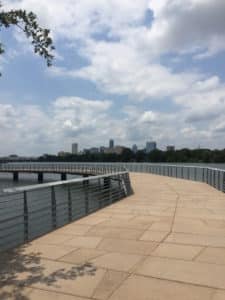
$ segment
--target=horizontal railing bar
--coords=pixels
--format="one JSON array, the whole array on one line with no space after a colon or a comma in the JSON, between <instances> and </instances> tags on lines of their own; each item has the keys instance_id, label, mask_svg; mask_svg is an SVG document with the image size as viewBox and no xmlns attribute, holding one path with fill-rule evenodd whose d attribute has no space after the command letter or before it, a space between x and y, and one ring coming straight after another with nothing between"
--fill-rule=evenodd
<instances>
[{"instance_id":1,"label":"horizontal railing bar","mask_svg":"<svg viewBox=\"0 0 225 300\"><path fill-rule=\"evenodd\" d=\"M48 183L45 183L41 184L22 187L13 188L9 189L5 189L2 191L6 194L13 194L14 192L18 192L31 191L38 190L50 187L54 187L66 185L70 184L83 182L88 180L90 181L100 179L108 178L112 176L119 175L124 175L128 173L127 171L122 171L124 172L120 172L108 174L103 175L93 176L82 178L73 179L65 181L60 181Z\"/></svg>"}]
</instances>

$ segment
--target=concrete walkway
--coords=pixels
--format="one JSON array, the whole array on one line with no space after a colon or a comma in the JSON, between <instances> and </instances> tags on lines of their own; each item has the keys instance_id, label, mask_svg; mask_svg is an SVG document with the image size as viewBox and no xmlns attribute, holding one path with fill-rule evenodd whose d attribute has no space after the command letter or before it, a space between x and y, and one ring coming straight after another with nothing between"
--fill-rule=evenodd
<instances>
[{"instance_id":1,"label":"concrete walkway","mask_svg":"<svg viewBox=\"0 0 225 300\"><path fill-rule=\"evenodd\" d=\"M87 217L40 238L29 244L0 256L0 300L16 299L23 300L83 300L87 299L114 300L225 300L225 195L205 184L159 176L133 173L131 177L135 194L130 197Z\"/></svg>"}]
</instances>

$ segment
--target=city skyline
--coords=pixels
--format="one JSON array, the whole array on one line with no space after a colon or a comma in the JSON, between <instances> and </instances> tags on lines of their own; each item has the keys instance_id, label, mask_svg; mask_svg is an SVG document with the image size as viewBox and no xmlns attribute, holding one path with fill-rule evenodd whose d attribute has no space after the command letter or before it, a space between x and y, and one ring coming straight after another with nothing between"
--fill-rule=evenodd
<instances>
[{"instance_id":1,"label":"city skyline","mask_svg":"<svg viewBox=\"0 0 225 300\"><path fill-rule=\"evenodd\" d=\"M87 0L83 1L5 0L2 8L7 10L20 8L37 14L40 25L50 29L56 49L52 68L48 68L42 59L34 55L29 43L20 30L1 30L1 42L7 46L5 54L1 55L0 64L0 129L1 143L0 156L15 152L21 155L40 155L44 153L56 153L62 148L69 152L72 140L77 140L83 149L94 145L103 145L111 136L115 137L118 145L131 145L136 144L140 147L152 136L157 141L158 147L163 149L168 145L176 145L176 148L197 148L200 143L202 148L221 149L225 148L225 123L224 119L225 103L225 76L224 72L225 52L224 14L225 2L220 0L171 0L109 1Z\"/></svg>"}]
</instances>

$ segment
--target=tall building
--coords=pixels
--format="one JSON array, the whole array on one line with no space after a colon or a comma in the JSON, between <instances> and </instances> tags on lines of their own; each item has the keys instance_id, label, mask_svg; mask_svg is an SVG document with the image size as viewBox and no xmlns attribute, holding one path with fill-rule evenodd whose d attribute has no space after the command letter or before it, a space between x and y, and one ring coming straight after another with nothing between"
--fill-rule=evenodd
<instances>
[{"instance_id":1,"label":"tall building","mask_svg":"<svg viewBox=\"0 0 225 300\"><path fill-rule=\"evenodd\" d=\"M114 141L115 140L111 139L109 141L109 148L112 149L114 148Z\"/></svg>"},{"instance_id":2,"label":"tall building","mask_svg":"<svg viewBox=\"0 0 225 300\"><path fill-rule=\"evenodd\" d=\"M167 151L175 151L175 146L173 145L168 145L167 147Z\"/></svg>"},{"instance_id":3,"label":"tall building","mask_svg":"<svg viewBox=\"0 0 225 300\"><path fill-rule=\"evenodd\" d=\"M100 153L104 153L107 148L103 146L102 145L99 149Z\"/></svg>"},{"instance_id":4,"label":"tall building","mask_svg":"<svg viewBox=\"0 0 225 300\"><path fill-rule=\"evenodd\" d=\"M151 151L156 150L157 145L156 142L152 141L153 142L146 142L146 153L150 153Z\"/></svg>"},{"instance_id":5,"label":"tall building","mask_svg":"<svg viewBox=\"0 0 225 300\"><path fill-rule=\"evenodd\" d=\"M138 148L136 144L135 143L132 147L132 151L133 153L137 153L138 149Z\"/></svg>"},{"instance_id":6,"label":"tall building","mask_svg":"<svg viewBox=\"0 0 225 300\"><path fill-rule=\"evenodd\" d=\"M72 146L72 154L78 154L78 143L73 143Z\"/></svg>"}]
</instances>

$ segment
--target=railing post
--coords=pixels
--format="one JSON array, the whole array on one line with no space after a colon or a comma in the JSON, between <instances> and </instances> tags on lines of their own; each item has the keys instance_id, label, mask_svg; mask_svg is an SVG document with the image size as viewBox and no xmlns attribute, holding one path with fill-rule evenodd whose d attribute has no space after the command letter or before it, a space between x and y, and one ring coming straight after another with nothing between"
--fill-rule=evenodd
<instances>
[{"instance_id":1,"label":"railing post","mask_svg":"<svg viewBox=\"0 0 225 300\"><path fill-rule=\"evenodd\" d=\"M53 185L51 188L51 199L52 215L52 227L55 229L57 226L56 208L56 203L55 190Z\"/></svg>"},{"instance_id":2,"label":"railing post","mask_svg":"<svg viewBox=\"0 0 225 300\"><path fill-rule=\"evenodd\" d=\"M225 194L225 171L223 172L222 185L222 190Z\"/></svg>"},{"instance_id":3,"label":"railing post","mask_svg":"<svg viewBox=\"0 0 225 300\"><path fill-rule=\"evenodd\" d=\"M71 187L72 186L68 185L68 219L70 223L72 220L72 206L71 191Z\"/></svg>"},{"instance_id":4,"label":"railing post","mask_svg":"<svg viewBox=\"0 0 225 300\"><path fill-rule=\"evenodd\" d=\"M190 180L190 169L191 168L187 167L187 179Z\"/></svg>"},{"instance_id":5,"label":"railing post","mask_svg":"<svg viewBox=\"0 0 225 300\"><path fill-rule=\"evenodd\" d=\"M24 191L24 242L28 242L29 238L29 230L28 225L29 227L28 220L28 208L27 197L27 193L28 192Z\"/></svg>"},{"instance_id":6,"label":"railing post","mask_svg":"<svg viewBox=\"0 0 225 300\"><path fill-rule=\"evenodd\" d=\"M84 180L84 186L85 202L85 214L88 215L89 211L89 189L88 191L89 187L89 182L88 180Z\"/></svg>"}]
</instances>

